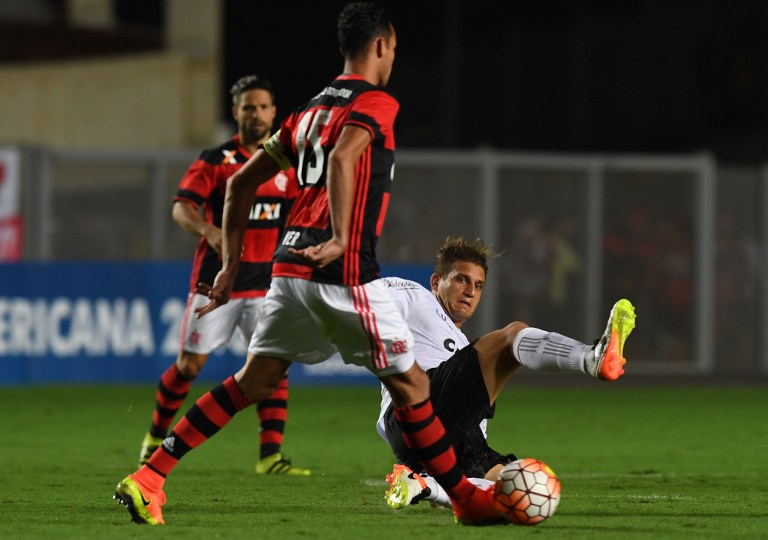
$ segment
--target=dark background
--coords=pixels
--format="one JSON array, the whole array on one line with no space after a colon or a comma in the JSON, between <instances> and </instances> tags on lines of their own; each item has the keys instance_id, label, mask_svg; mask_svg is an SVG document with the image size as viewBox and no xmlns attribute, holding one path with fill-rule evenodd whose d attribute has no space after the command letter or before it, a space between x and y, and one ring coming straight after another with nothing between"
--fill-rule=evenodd
<instances>
[{"instance_id":1,"label":"dark background","mask_svg":"<svg viewBox=\"0 0 768 540\"><path fill-rule=\"evenodd\" d=\"M477 0L382 1L398 32L398 53L390 86L400 98L401 110L396 126L399 147L472 147L486 145L504 149L579 152L621 152L676 153L710 150L720 163L760 163L768 158L768 1L718 0L534 0L495 2ZM242 74L256 72L272 80L278 94L279 117L310 97L342 70L343 63L336 46L336 18L345 0L296 1L226 0L223 4L223 80L227 89ZM115 0L118 29L110 37L80 32L53 50L35 36L35 28L0 28L0 62L112 52L163 48L164 1L160 0ZM230 118L226 92L220 105L222 120ZM47 2L65 18L65 2L52 0ZM78 40L87 45L73 49Z\"/></svg>"},{"instance_id":2,"label":"dark background","mask_svg":"<svg viewBox=\"0 0 768 540\"><path fill-rule=\"evenodd\" d=\"M402 101L397 127L398 145L426 147L472 147L483 145L510 149L603 152L687 152L708 149L722 162L758 162L768 158L768 2L697 0L578 1L556 0L495 2L452 0L446 1L383 2L394 21L398 36L397 56L390 86ZM336 15L345 2L258 2L226 1L225 80L229 82L244 72L258 71L274 81L283 112L313 95L343 67L335 39Z\"/></svg>"}]
</instances>

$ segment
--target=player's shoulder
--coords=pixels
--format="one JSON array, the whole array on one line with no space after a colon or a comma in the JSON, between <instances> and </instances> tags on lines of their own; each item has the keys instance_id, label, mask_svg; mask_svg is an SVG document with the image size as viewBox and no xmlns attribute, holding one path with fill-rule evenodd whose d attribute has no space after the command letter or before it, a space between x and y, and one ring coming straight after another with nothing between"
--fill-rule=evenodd
<instances>
[{"instance_id":1,"label":"player's shoulder","mask_svg":"<svg viewBox=\"0 0 768 540\"><path fill-rule=\"evenodd\" d=\"M359 106L363 106L374 109L395 110L399 110L399 101L393 92L386 87L378 86L368 83L366 87L360 88L355 97L355 103Z\"/></svg>"},{"instance_id":2,"label":"player's shoulder","mask_svg":"<svg viewBox=\"0 0 768 540\"><path fill-rule=\"evenodd\" d=\"M399 101L396 94L388 87L384 86L370 85L364 91L367 95L377 97L375 98L382 99L391 100L397 102Z\"/></svg>"},{"instance_id":3,"label":"player's shoulder","mask_svg":"<svg viewBox=\"0 0 768 540\"><path fill-rule=\"evenodd\" d=\"M368 126L376 131L381 130L386 133L390 133L399 110L400 106L398 101L388 88L368 84L358 93L350 107L350 112L348 117L350 122Z\"/></svg>"},{"instance_id":4,"label":"player's shoulder","mask_svg":"<svg viewBox=\"0 0 768 540\"><path fill-rule=\"evenodd\" d=\"M210 147L202 150L198 158L199 160L210 164L233 163L239 161L238 159L240 152L237 142L233 139L231 139L216 146Z\"/></svg>"}]
</instances>

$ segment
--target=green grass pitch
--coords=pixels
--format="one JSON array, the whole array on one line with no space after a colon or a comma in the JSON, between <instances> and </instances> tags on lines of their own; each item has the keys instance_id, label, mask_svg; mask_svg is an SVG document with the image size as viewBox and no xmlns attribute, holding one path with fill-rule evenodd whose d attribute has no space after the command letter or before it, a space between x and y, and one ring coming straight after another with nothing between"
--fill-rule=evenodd
<instances>
[{"instance_id":1,"label":"green grass pitch","mask_svg":"<svg viewBox=\"0 0 768 540\"><path fill-rule=\"evenodd\" d=\"M379 395L376 386L349 388L291 387L289 415L284 451L298 464L312 468L312 477L258 477L253 470L258 450L255 410L242 411L222 432L181 461L166 483L165 528L132 525L128 513L111 498L115 484L135 469L140 441L149 423L154 391L153 386L52 386L0 388L0 461L2 465L0 505L0 538L81 538L243 538L288 539L385 538L488 539L522 537L551 538L768 538L768 389L764 386L733 388L691 387L632 387L621 381L611 385L574 377L571 383L537 387L522 379L513 382L498 401L496 418L489 423L490 443L496 448L547 462L561 478L563 493L559 509L552 518L537 526L461 527L453 524L451 511L430 509L425 503L396 513L384 504L385 474L392 468L391 454L374 430ZM182 411L212 383L198 382Z\"/></svg>"}]
</instances>

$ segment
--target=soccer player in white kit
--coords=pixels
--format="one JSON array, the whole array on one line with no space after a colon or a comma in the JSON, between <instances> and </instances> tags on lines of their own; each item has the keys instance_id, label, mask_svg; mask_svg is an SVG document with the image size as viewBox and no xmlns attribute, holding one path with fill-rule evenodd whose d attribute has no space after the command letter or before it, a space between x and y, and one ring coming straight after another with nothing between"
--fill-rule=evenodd
<instances>
[{"instance_id":1,"label":"soccer player in white kit","mask_svg":"<svg viewBox=\"0 0 768 540\"><path fill-rule=\"evenodd\" d=\"M563 335L530 327L525 323L516 321L471 343L461 330L462 324L474 314L486 286L487 260L493 253L482 241L470 241L461 237L447 239L438 251L436 266L430 279L431 291L414 281L390 277L384 279L395 302L415 337L414 352L418 363L426 372L430 380L430 396L436 412L443 422L463 472L479 487L492 485L503 465L517 459L513 454L503 454L489 447L486 438L486 421L494 416L496 399L509 378L522 365L538 371L572 371L611 381L623 375L623 344L634 326L634 308L628 300L619 300L612 309L603 335L591 346ZM434 479L425 474L416 457L404 442L401 430L394 418L389 391L382 385L381 411L377 424L377 431L391 447L398 462L387 478L390 487L386 494L386 501L392 508L401 509L424 499L450 507L450 498Z\"/></svg>"}]
</instances>

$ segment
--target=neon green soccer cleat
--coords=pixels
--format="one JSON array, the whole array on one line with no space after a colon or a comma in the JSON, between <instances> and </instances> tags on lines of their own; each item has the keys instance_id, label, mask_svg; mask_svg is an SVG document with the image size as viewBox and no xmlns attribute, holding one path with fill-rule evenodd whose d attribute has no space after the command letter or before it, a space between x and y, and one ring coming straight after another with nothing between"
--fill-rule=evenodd
<instances>
[{"instance_id":1,"label":"neon green soccer cleat","mask_svg":"<svg viewBox=\"0 0 768 540\"><path fill-rule=\"evenodd\" d=\"M396 510L404 509L407 506L416 504L427 497L431 494L431 490L422 476L414 472L406 466L401 464L396 464L393 469L392 473L386 474L386 479L390 487L385 493L385 499L388 506Z\"/></svg>"},{"instance_id":2,"label":"neon green soccer cleat","mask_svg":"<svg viewBox=\"0 0 768 540\"><path fill-rule=\"evenodd\" d=\"M593 360L587 363L586 369L589 374L597 378L608 381L614 381L623 375L626 359L623 354L623 349L626 339L635 327L635 309L629 300L621 299L614 304L610 313L606 328L600 339L596 341Z\"/></svg>"},{"instance_id":3,"label":"neon green soccer cleat","mask_svg":"<svg viewBox=\"0 0 768 540\"><path fill-rule=\"evenodd\" d=\"M130 475L117 484L113 497L118 503L126 507L130 514L133 522L140 524L157 525L164 524L161 507L166 501L166 497L163 491L156 493L146 493L150 498L147 500L137 484Z\"/></svg>"},{"instance_id":4,"label":"neon green soccer cleat","mask_svg":"<svg viewBox=\"0 0 768 540\"><path fill-rule=\"evenodd\" d=\"M147 463L147 462L152 455L162 444L164 439L152 436L148 431L143 440L139 458L139 467Z\"/></svg>"},{"instance_id":5,"label":"neon green soccer cleat","mask_svg":"<svg viewBox=\"0 0 768 540\"><path fill-rule=\"evenodd\" d=\"M278 452L262 458L258 460L255 470L259 474L283 474L295 476L306 476L311 475L311 470L293 466L290 460Z\"/></svg>"}]
</instances>

